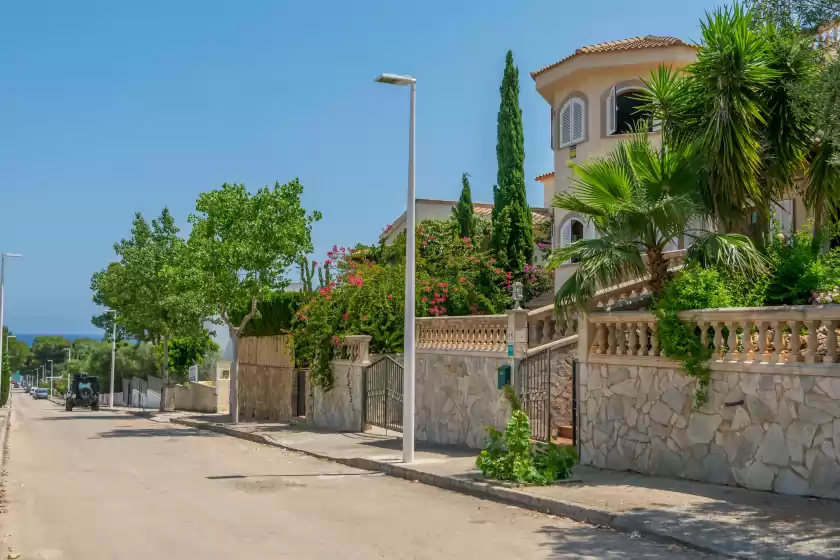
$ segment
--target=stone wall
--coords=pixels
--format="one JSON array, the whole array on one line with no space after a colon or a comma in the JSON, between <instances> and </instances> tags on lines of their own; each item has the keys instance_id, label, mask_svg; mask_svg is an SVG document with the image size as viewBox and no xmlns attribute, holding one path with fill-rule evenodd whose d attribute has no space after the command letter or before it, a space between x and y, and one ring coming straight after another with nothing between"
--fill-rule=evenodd
<instances>
[{"instance_id":1,"label":"stone wall","mask_svg":"<svg viewBox=\"0 0 840 560\"><path fill-rule=\"evenodd\" d=\"M418 352L416 359L416 423L415 430L417 440L438 444L460 445L475 448L483 448L486 435L485 426L493 426L500 429L504 428L510 416L510 407L498 387L497 369L504 364L510 364L508 359L460 353L430 353Z\"/></svg>"},{"instance_id":2,"label":"stone wall","mask_svg":"<svg viewBox=\"0 0 840 560\"><path fill-rule=\"evenodd\" d=\"M325 392L312 383L312 419L307 413L307 422L319 428L338 431L352 431L357 432L362 430L362 404L363 400L362 387L362 366L359 362L353 363L346 361L333 361L330 365L334 381L331 389Z\"/></svg>"},{"instance_id":3,"label":"stone wall","mask_svg":"<svg viewBox=\"0 0 840 560\"><path fill-rule=\"evenodd\" d=\"M568 430L563 429L572 427L572 361L577 355L577 343L552 352L550 376L551 385L550 392L550 404L551 434L554 436L567 434Z\"/></svg>"},{"instance_id":4,"label":"stone wall","mask_svg":"<svg viewBox=\"0 0 840 560\"><path fill-rule=\"evenodd\" d=\"M698 410L693 409L694 380L682 373L677 365L670 362L671 367L588 363L581 370L580 414L581 462L601 467L698 480L790 494L840 498L840 378L808 375L713 372L709 402Z\"/></svg>"}]
</instances>

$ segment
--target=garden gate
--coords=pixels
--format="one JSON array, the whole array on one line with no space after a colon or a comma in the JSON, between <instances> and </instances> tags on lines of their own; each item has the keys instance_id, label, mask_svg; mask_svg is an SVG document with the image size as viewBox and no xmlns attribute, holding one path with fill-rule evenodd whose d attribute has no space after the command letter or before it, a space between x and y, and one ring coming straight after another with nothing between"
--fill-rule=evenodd
<instances>
[{"instance_id":1,"label":"garden gate","mask_svg":"<svg viewBox=\"0 0 840 560\"><path fill-rule=\"evenodd\" d=\"M387 430L402 431L403 411L403 366L388 355L363 369L363 386L364 390L363 413L363 429L368 425L378 426Z\"/></svg>"},{"instance_id":2,"label":"garden gate","mask_svg":"<svg viewBox=\"0 0 840 560\"><path fill-rule=\"evenodd\" d=\"M517 371L517 390L523 409L529 417L533 439L546 442L558 437L575 440L576 436L576 394L577 362L569 352L569 348L555 348L549 347L527 356L520 362Z\"/></svg>"}]
</instances>

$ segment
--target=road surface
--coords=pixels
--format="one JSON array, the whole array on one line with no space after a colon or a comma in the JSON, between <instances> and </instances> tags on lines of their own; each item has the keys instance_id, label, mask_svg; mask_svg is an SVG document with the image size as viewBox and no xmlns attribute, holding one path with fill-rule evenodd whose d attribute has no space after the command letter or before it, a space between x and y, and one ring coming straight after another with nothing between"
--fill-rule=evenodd
<instances>
[{"instance_id":1,"label":"road surface","mask_svg":"<svg viewBox=\"0 0 840 560\"><path fill-rule=\"evenodd\" d=\"M104 411L75 410L69 414L51 401L35 401L19 392L14 395L5 480L5 501L0 519L3 542L0 558L80 560L261 559L410 559L620 558L669 559L702 557L690 551L462 495L219 435Z\"/></svg>"}]
</instances>

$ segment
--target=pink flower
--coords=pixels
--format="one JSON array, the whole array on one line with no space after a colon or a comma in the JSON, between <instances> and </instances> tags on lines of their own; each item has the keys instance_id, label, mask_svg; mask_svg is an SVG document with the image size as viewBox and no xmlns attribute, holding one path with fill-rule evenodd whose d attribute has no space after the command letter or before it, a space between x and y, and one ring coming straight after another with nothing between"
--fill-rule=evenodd
<instances>
[{"instance_id":1,"label":"pink flower","mask_svg":"<svg viewBox=\"0 0 840 560\"><path fill-rule=\"evenodd\" d=\"M421 303L425 303L429 300L428 299L427 297L423 297L421 301L423 302Z\"/></svg>"},{"instance_id":2,"label":"pink flower","mask_svg":"<svg viewBox=\"0 0 840 560\"><path fill-rule=\"evenodd\" d=\"M318 261L312 261L312 265L316 266L318 265Z\"/></svg>"},{"instance_id":3,"label":"pink flower","mask_svg":"<svg viewBox=\"0 0 840 560\"><path fill-rule=\"evenodd\" d=\"M466 277L462 277L458 280L462 283L466 282Z\"/></svg>"},{"instance_id":4,"label":"pink flower","mask_svg":"<svg viewBox=\"0 0 840 560\"><path fill-rule=\"evenodd\" d=\"M328 259L323 263L327 266L330 266L332 263L333 262L329 259Z\"/></svg>"},{"instance_id":5,"label":"pink flower","mask_svg":"<svg viewBox=\"0 0 840 560\"><path fill-rule=\"evenodd\" d=\"M348 317L348 313L344 312L342 316L343 320L347 320L349 316Z\"/></svg>"},{"instance_id":6,"label":"pink flower","mask_svg":"<svg viewBox=\"0 0 840 560\"><path fill-rule=\"evenodd\" d=\"M341 345L341 341L339 337L334 335L333 340L334 345L338 346Z\"/></svg>"},{"instance_id":7,"label":"pink flower","mask_svg":"<svg viewBox=\"0 0 840 560\"><path fill-rule=\"evenodd\" d=\"M392 295L388 295L387 298L388 300L392 300L393 298L393 296Z\"/></svg>"}]
</instances>

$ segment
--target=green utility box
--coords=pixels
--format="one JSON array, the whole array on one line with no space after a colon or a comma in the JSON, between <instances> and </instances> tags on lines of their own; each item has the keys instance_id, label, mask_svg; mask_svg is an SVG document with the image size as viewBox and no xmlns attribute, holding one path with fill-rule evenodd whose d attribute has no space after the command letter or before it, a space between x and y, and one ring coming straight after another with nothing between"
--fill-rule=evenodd
<instances>
[{"instance_id":1,"label":"green utility box","mask_svg":"<svg viewBox=\"0 0 840 560\"><path fill-rule=\"evenodd\" d=\"M498 368L497 374L498 376L498 389L501 390L505 386L511 384L511 365L503 365Z\"/></svg>"}]
</instances>

